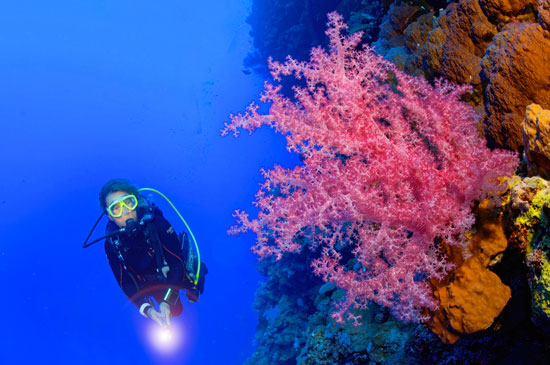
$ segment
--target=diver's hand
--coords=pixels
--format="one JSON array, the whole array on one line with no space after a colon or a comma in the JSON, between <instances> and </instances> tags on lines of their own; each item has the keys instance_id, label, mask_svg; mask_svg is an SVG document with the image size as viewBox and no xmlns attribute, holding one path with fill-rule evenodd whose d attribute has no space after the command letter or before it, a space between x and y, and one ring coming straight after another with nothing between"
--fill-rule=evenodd
<instances>
[{"instance_id":1,"label":"diver's hand","mask_svg":"<svg viewBox=\"0 0 550 365\"><path fill-rule=\"evenodd\" d=\"M170 326L171 315L170 306L169 304L165 302L161 302L159 307L160 309L160 314L167 326Z\"/></svg>"},{"instance_id":2,"label":"diver's hand","mask_svg":"<svg viewBox=\"0 0 550 365\"><path fill-rule=\"evenodd\" d=\"M157 323L162 327L165 327L165 324L163 322L163 318L161 314L155 308L151 307L147 312L148 317L150 318Z\"/></svg>"}]
</instances>

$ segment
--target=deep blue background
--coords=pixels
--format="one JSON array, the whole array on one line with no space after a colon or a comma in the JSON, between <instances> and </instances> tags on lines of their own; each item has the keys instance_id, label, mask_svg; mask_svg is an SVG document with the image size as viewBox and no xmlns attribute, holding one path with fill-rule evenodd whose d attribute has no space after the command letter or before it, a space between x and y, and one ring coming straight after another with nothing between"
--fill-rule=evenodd
<instances>
[{"instance_id":1,"label":"deep blue background","mask_svg":"<svg viewBox=\"0 0 550 365\"><path fill-rule=\"evenodd\" d=\"M251 1L224 0L183 1L18 1L0 4L0 329L0 363L119 363L147 364L152 363L235 364L243 362L252 352L257 313L252 308L254 292L261 278L255 269L256 261L249 248L255 238L249 234L235 238L226 235L226 229L234 223L231 213L238 208L249 209L261 178L259 167L269 168L276 162L291 166L297 159L285 151L283 138L263 129L251 137L220 137L220 131L230 114L240 112L259 94L263 80L243 72L242 61L251 44L245 20ZM185 303L183 315L174 320L182 333L181 348L170 356L159 353L146 338L153 322L140 316L118 287L106 259L102 242L83 250L81 244L100 213L97 196L102 184L114 177L126 177L141 187L156 187L175 203L193 230L210 271L205 293L198 304ZM154 198L178 231L184 227L160 196ZM104 232L105 219L95 235Z\"/></svg>"}]
</instances>

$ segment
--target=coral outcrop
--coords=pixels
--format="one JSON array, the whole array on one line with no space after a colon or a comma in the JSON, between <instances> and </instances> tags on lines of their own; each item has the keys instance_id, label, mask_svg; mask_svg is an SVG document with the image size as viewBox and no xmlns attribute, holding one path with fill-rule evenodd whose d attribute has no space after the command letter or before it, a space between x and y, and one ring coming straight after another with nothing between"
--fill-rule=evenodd
<instances>
[{"instance_id":1,"label":"coral outcrop","mask_svg":"<svg viewBox=\"0 0 550 365\"><path fill-rule=\"evenodd\" d=\"M491 20L493 22L497 24L504 24L513 21L535 21L534 14L533 14L538 5L538 0L479 0L482 10Z\"/></svg>"},{"instance_id":2,"label":"coral outcrop","mask_svg":"<svg viewBox=\"0 0 550 365\"><path fill-rule=\"evenodd\" d=\"M538 14L539 22L547 32L550 31L550 2L541 0L539 2L538 10ZM545 33L546 36L550 36L550 33Z\"/></svg>"},{"instance_id":3,"label":"coral outcrop","mask_svg":"<svg viewBox=\"0 0 550 365\"><path fill-rule=\"evenodd\" d=\"M363 318L362 324L355 326L348 322L339 324L330 316L335 310L334 305L346 294L331 283L323 283L310 272L309 266L313 258L311 252L305 251L299 254L285 254L281 260L266 259L258 265L267 280L257 292L255 306L259 313L259 321L256 351L247 364L360 364L401 363L413 364L440 363L544 363L549 357L544 346L548 338L541 335L530 319L531 313L538 313L530 308L530 300L524 301L530 291L526 271L513 273L513 266L521 266L525 251L520 251L520 261L510 261L508 240L514 245L529 239L525 232L536 228L540 209L531 209L537 190L549 188L543 179L533 180L516 178L509 181L510 189L505 196L505 205L498 210L482 205L478 212L477 232L470 239L470 258L462 261L460 252L449 252L458 266L469 268L471 276L487 276L499 286L513 286L512 291L517 298L511 298L500 316L482 314L485 309L474 306L461 306L472 311L454 316L458 319L455 327L464 332L459 333L450 327L446 334L450 340L455 336L461 337L451 346L445 343L421 324L405 324L395 318L388 309L372 303L363 310L354 309L354 314ZM464 280L469 284L460 286L460 290L475 294L461 296L471 298L490 288L477 281ZM494 272L507 273L506 285L502 284ZM506 298L494 297L478 305L482 307L492 300L502 303ZM526 292L513 283L518 280L525 283ZM518 228L511 231L503 228L511 225ZM537 317L539 325L543 324L544 317ZM475 327L481 330L471 333L467 332ZM508 213L507 219L502 218L502 211ZM547 302L536 298L540 304ZM517 221L518 225L513 225L509 222ZM488 293L481 296L492 296Z\"/></svg>"},{"instance_id":4,"label":"coral outcrop","mask_svg":"<svg viewBox=\"0 0 550 365\"><path fill-rule=\"evenodd\" d=\"M524 150L525 157L529 163L529 174L542 176L547 179L550 178L550 110L546 110L537 104L530 104L526 109L522 132L523 136Z\"/></svg>"},{"instance_id":5,"label":"coral outcrop","mask_svg":"<svg viewBox=\"0 0 550 365\"><path fill-rule=\"evenodd\" d=\"M380 26L379 37L377 41L373 43L378 53L382 54L388 59L395 63L399 68L404 69L405 65L409 62L410 53L405 46L406 41L403 35L406 29L407 25L411 24L420 8L413 5L397 3L393 3L390 7Z\"/></svg>"},{"instance_id":6,"label":"coral outcrop","mask_svg":"<svg viewBox=\"0 0 550 365\"><path fill-rule=\"evenodd\" d=\"M531 320L550 336L550 220L550 182L538 177L532 177L523 179L515 178L512 182L512 186L510 194L511 223L512 235L516 244L523 251L527 268L527 277L531 293Z\"/></svg>"},{"instance_id":7,"label":"coral outcrop","mask_svg":"<svg viewBox=\"0 0 550 365\"><path fill-rule=\"evenodd\" d=\"M493 258L505 251L508 243L502 224L502 219L498 216L491 216L491 211L488 207L488 200L484 202L479 208L476 231L470 239L469 253L470 257L461 263L457 263L458 268L453 274L449 284L435 288L434 294L440 303L440 309L436 312L430 325L431 329L446 343L455 343L462 334L469 334L486 329L491 326L494 320L503 310L511 295L511 289L502 282L498 276L488 268ZM460 255L452 255L460 260Z\"/></svg>"},{"instance_id":8,"label":"coral outcrop","mask_svg":"<svg viewBox=\"0 0 550 365\"><path fill-rule=\"evenodd\" d=\"M477 0L463 0L457 3L451 3L445 10L441 12L435 24L435 28L429 33L426 43L418 50L417 57L422 61L416 61L416 64L421 65L423 71L426 76L442 76L456 83L467 83L476 87L481 85L481 60L487 47L497 31L496 26L492 24L482 12Z\"/></svg>"},{"instance_id":9,"label":"coral outcrop","mask_svg":"<svg viewBox=\"0 0 550 365\"><path fill-rule=\"evenodd\" d=\"M537 103L550 108L550 80L547 76L550 72L550 34L547 29L550 16L547 1L523 0L512 1L506 0L462 0L449 3L445 9L428 9L419 15L423 9L416 1L412 4L397 1L392 4L382 23L378 39L375 43L379 52L410 74L422 74L428 78L441 76L456 83L464 83L472 85L474 89L468 100L479 107L479 111L485 114L484 126L490 145L519 150L523 144L521 128L525 107L531 103Z\"/></svg>"},{"instance_id":10,"label":"coral outcrop","mask_svg":"<svg viewBox=\"0 0 550 365\"><path fill-rule=\"evenodd\" d=\"M482 62L483 73L488 82L486 90L486 116L487 136L498 146L504 146L517 150L523 145L522 126L527 105L535 103L550 107L550 51L550 38L545 38L543 28L537 23L509 23L495 37L492 44L488 48Z\"/></svg>"}]
</instances>

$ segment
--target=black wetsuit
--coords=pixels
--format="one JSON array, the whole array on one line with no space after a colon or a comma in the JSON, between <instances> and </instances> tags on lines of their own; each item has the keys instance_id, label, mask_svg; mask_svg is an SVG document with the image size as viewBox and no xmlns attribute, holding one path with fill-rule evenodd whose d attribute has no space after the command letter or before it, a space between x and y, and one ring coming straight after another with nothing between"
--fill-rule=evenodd
<instances>
[{"instance_id":1,"label":"black wetsuit","mask_svg":"<svg viewBox=\"0 0 550 365\"><path fill-rule=\"evenodd\" d=\"M181 241L171 225L165 218L158 207L152 204L152 207L137 207L137 222L141 221L145 213L153 213L153 218L148 222L148 227L151 232L156 232L161 248L155 242L154 233L149 235L149 241L146 237L145 229L141 229L133 236L122 234L109 238L105 240L105 251L115 278L126 295L135 306L141 310L147 307L144 303L151 303L150 298L154 297L159 304L163 299L169 287L173 290L186 289L190 292L202 292L206 270L204 265L205 272L200 275L199 285L195 288L186 269L187 255L188 250L183 249ZM171 316L178 316L182 310L181 299L176 305L171 306ZM107 233L117 230L118 226L110 220L106 229ZM165 261L169 269L166 276L160 271ZM188 245L188 239L184 236L184 243ZM119 244L116 246L117 239Z\"/></svg>"}]
</instances>

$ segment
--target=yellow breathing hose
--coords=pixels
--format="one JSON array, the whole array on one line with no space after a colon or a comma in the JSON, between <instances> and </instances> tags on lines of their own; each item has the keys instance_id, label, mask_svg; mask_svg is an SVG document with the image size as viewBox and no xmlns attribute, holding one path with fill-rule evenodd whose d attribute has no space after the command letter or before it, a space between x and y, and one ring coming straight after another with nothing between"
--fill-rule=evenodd
<instances>
[{"instance_id":1,"label":"yellow breathing hose","mask_svg":"<svg viewBox=\"0 0 550 365\"><path fill-rule=\"evenodd\" d=\"M178 215L185 225L187 229L190 233L195 245L196 253L197 251L198 262L197 271L194 282L194 285L197 285L199 278L201 262L199 250L197 242L190 228L182 216L170 200L163 194L159 191L155 189L149 188L140 188L142 189L138 189L138 191L151 191L156 193L160 195L165 198L167 202L171 205L174 210Z\"/></svg>"}]
</instances>

